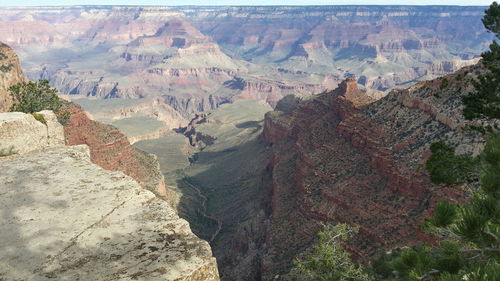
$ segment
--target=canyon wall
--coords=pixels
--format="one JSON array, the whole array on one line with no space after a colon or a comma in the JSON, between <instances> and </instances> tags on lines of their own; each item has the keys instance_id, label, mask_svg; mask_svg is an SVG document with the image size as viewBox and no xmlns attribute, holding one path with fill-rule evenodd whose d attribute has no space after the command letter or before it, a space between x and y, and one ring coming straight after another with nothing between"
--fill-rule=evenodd
<instances>
[{"instance_id":1,"label":"canyon wall","mask_svg":"<svg viewBox=\"0 0 500 281\"><path fill-rule=\"evenodd\" d=\"M346 246L358 261L367 261L380 251L427 241L431 242L433 238L420 231L418 226L429 213L437 200L463 201L463 191L457 187L448 187L431 183L424 167L426 158L430 155L429 147L432 142L440 140L457 147L457 152L478 155L485 141L476 133L464 129L469 123L463 119L461 97L471 90L471 79L482 66L476 65L438 79L419 83L407 89L393 91L385 97L375 102L367 97L365 92L359 90L355 79L347 79L335 90L301 102L288 112L273 111L266 114L263 138L272 145L272 159L269 165L272 170L272 208L262 268L263 280L271 280L275 275L286 274L294 257L306 249L314 239L316 232L320 230L320 222L338 223L343 222L360 227L360 233ZM447 86L440 86L446 78Z\"/></svg>"},{"instance_id":2,"label":"canyon wall","mask_svg":"<svg viewBox=\"0 0 500 281\"><path fill-rule=\"evenodd\" d=\"M77 105L72 105L62 110L67 110L71 113L68 125L64 127L64 132L67 145L76 145L85 144L89 146L90 150L90 155L93 162L102 167L109 170L121 171L135 179L144 187L152 191L161 196L168 196L168 190L165 186L163 176L159 168L159 165L154 155L146 153L132 146L127 138L115 127L91 120L87 116L83 110Z\"/></svg>"},{"instance_id":3,"label":"canyon wall","mask_svg":"<svg viewBox=\"0 0 500 281\"><path fill-rule=\"evenodd\" d=\"M221 104L240 99L262 99L274 106L278 100L288 94L310 95L334 88L346 77L356 75L363 86L379 90L402 86L455 71L461 67L476 63L480 53L486 49L492 38L484 29L480 20L485 7L426 6L379 6L237 7L173 7L73 6L28 8L8 7L0 9L0 37L18 51L24 62L22 67L31 79L48 79L62 94L104 98L152 98L162 100L165 106L176 111L188 120L195 113L215 109Z\"/></svg>"}]
</instances>

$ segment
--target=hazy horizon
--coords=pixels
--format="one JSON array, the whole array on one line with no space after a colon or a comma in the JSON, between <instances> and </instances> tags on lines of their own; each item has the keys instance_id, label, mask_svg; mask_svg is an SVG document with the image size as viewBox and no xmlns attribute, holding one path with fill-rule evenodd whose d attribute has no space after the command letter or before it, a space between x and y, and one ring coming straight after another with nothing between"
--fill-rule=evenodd
<instances>
[{"instance_id":1,"label":"hazy horizon","mask_svg":"<svg viewBox=\"0 0 500 281\"><path fill-rule=\"evenodd\" d=\"M120 6L124 5L143 6L187 6L191 5L200 6L273 6L299 5L301 6L314 5L413 5L420 6L433 5L448 5L471 6L489 6L494 1L486 0L339 0L335 1L329 0L275 0L267 1L261 0L245 1L223 0L214 0L210 1L192 0L178 1L180 0L170 0L156 1L148 0L144 1L136 0L121 1L115 0L92 0L88 1L76 0L68 0L64 1L60 0L20 0L16 1L10 0L0 0L0 6L4 7L13 6L88 6L101 5L105 6L112 5Z\"/></svg>"}]
</instances>

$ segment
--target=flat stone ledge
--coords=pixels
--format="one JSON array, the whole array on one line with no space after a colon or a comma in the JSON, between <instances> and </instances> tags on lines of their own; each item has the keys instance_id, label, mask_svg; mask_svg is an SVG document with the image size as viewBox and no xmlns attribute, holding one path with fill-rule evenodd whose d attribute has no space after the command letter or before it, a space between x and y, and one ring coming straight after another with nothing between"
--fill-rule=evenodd
<instances>
[{"instance_id":1,"label":"flat stone ledge","mask_svg":"<svg viewBox=\"0 0 500 281\"><path fill-rule=\"evenodd\" d=\"M122 173L105 170L90 162L88 146L82 145L69 147L58 147L19 156L0 163L0 242L0 281L27 280L219 280L217 266L209 245L192 233L187 222L179 218L174 209L149 191L142 188L131 178Z\"/></svg>"}]
</instances>

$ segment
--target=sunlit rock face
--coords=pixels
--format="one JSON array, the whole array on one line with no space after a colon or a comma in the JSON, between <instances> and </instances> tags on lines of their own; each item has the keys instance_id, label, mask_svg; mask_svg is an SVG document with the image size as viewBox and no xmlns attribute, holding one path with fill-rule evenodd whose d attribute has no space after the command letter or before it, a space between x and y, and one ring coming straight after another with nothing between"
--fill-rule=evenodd
<instances>
[{"instance_id":1,"label":"sunlit rock face","mask_svg":"<svg viewBox=\"0 0 500 281\"><path fill-rule=\"evenodd\" d=\"M29 153L0 162L2 172L0 176L2 197L0 212L4 219L0 224L0 236L4 242L0 248L0 275L3 280L141 280L219 280L216 262L207 243L194 235L186 221L179 218L175 210L151 192L141 187L136 181L120 172L108 171L91 162L88 146L62 146Z\"/></svg>"}]
</instances>

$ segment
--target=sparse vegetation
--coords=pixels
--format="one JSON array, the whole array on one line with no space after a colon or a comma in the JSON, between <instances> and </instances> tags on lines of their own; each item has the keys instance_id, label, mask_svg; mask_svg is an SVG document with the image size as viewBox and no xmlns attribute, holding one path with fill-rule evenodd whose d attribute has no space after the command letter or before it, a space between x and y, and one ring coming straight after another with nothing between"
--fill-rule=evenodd
<instances>
[{"instance_id":1,"label":"sparse vegetation","mask_svg":"<svg viewBox=\"0 0 500 281\"><path fill-rule=\"evenodd\" d=\"M6 65L1 65L0 67L0 71L6 73L4 72L8 72L11 71L14 66L13 64L10 64Z\"/></svg>"},{"instance_id":2,"label":"sparse vegetation","mask_svg":"<svg viewBox=\"0 0 500 281\"><path fill-rule=\"evenodd\" d=\"M44 124L45 125L47 125L47 123L45 119L43 114L39 114L39 113L34 112L30 114L38 121Z\"/></svg>"},{"instance_id":3,"label":"sparse vegetation","mask_svg":"<svg viewBox=\"0 0 500 281\"><path fill-rule=\"evenodd\" d=\"M333 280L340 281L363 281L372 280L361 265L357 265L351 261L349 253L345 249L342 244L358 231L358 229L351 227L346 224L338 224L334 226L327 224L323 224L323 230L318 233L318 241L313 247L313 251L302 258L295 260L294 267L291 272L292 278L302 281L312 280L317 281L329 281Z\"/></svg>"},{"instance_id":4,"label":"sparse vegetation","mask_svg":"<svg viewBox=\"0 0 500 281\"><path fill-rule=\"evenodd\" d=\"M374 263L374 270L382 279L391 280L426 280L449 281L467 280L486 281L500 280L500 229L499 225L500 215L500 134L496 133L489 136L486 147L480 157L481 175L480 181L481 187L478 191L472 192L470 201L462 205L443 201L438 203L435 208L435 215L425 221L424 227L427 231L436 235L440 239L436 245L423 245L397 250L393 256L383 255L380 260Z\"/></svg>"},{"instance_id":5,"label":"sparse vegetation","mask_svg":"<svg viewBox=\"0 0 500 281\"><path fill-rule=\"evenodd\" d=\"M370 269L376 280L425 281L500 281L500 134L494 127L482 131L489 132L485 148L479 157L475 159L466 155L455 155L455 149L441 141L433 143L431 147L432 156L428 159L426 166L432 182L447 185L479 180L480 187L477 191L470 188L470 200L464 204L456 204L444 201L438 203L435 207L433 216L426 219L422 227L426 231L435 235L439 239L432 245L424 244L395 250L381 255L379 259L373 263ZM487 74L477 73L479 79L474 82L475 92L463 98L465 107L463 113L465 118L470 120L475 119L498 120L500 115L500 46L494 41L490 46L490 50L482 55L484 64L488 70ZM306 257L305 262L298 263L299 272L306 274L301 280L358 280L354 278L342 279L337 275L326 278L316 276L325 276L341 271L342 267L332 267L325 263L324 259L335 262L336 257L331 257L321 252L329 254L335 251L342 257L342 249L326 240L320 239L314 252ZM495 2L486 10L483 22L486 28L500 38L500 6ZM352 264L348 256L343 256L342 265ZM440 86L442 90L449 86L447 80L443 79ZM360 267L360 276L366 276Z\"/></svg>"},{"instance_id":6,"label":"sparse vegetation","mask_svg":"<svg viewBox=\"0 0 500 281\"><path fill-rule=\"evenodd\" d=\"M32 114L39 111L46 110L52 110L57 115L59 123L66 125L69 118L69 112L61 109L61 108L68 103L60 99L57 95L57 90L50 87L48 80L41 80L37 82L28 81L30 82L21 82L10 87L9 89L10 93L14 100L14 104L11 106L10 111L18 111ZM40 118L33 115L35 118L43 123Z\"/></svg>"},{"instance_id":7,"label":"sparse vegetation","mask_svg":"<svg viewBox=\"0 0 500 281\"><path fill-rule=\"evenodd\" d=\"M442 90L448 87L449 83L447 79L448 78L443 78L440 85L440 89Z\"/></svg>"}]
</instances>

